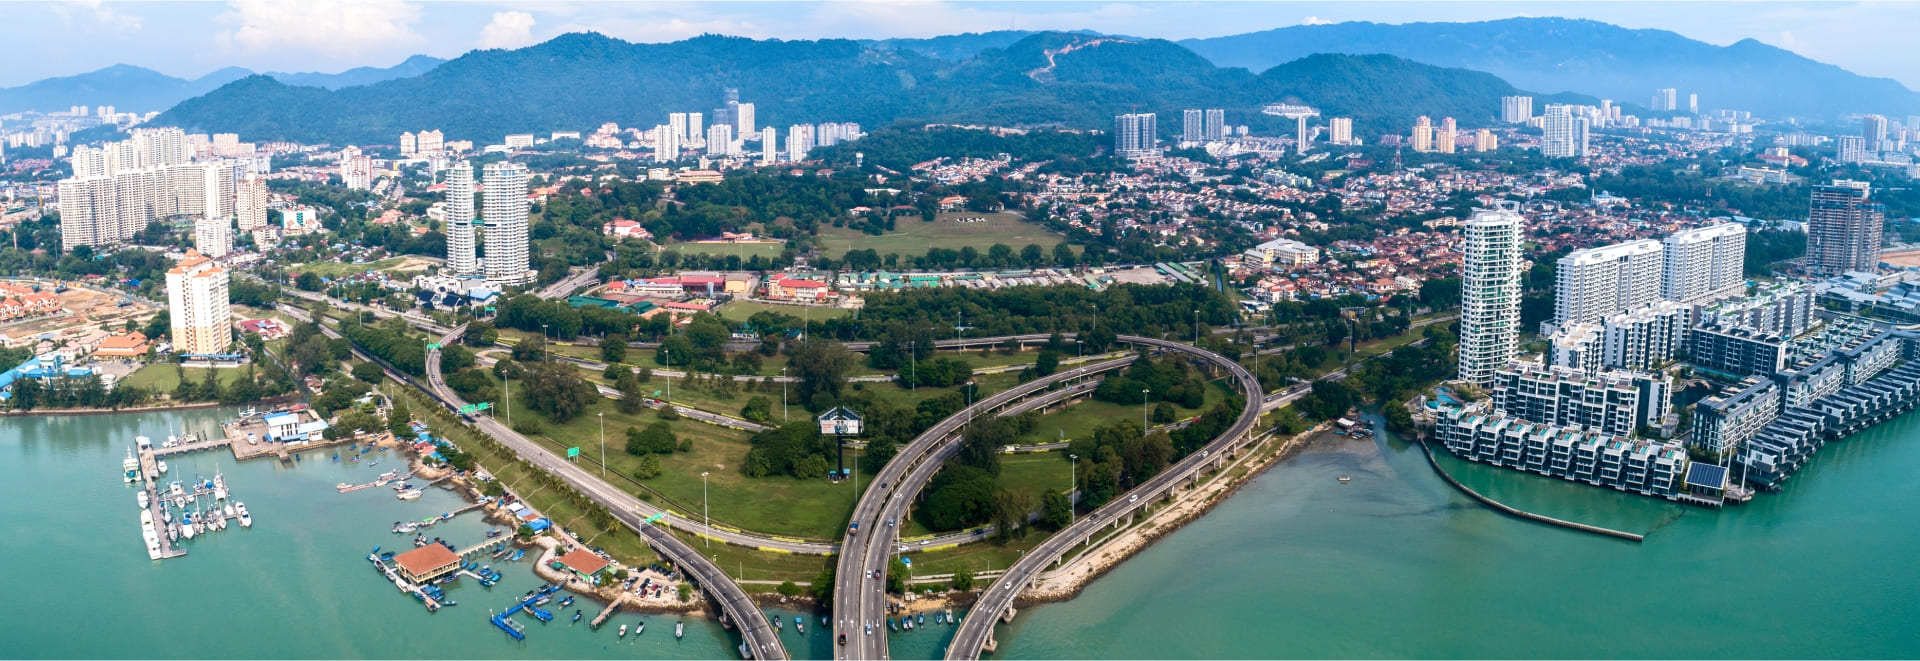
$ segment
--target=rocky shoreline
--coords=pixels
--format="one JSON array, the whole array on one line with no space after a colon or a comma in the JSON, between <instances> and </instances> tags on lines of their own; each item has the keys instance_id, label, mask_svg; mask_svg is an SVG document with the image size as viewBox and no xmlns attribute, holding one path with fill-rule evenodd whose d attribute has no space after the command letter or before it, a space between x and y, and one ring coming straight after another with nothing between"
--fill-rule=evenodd
<instances>
[{"instance_id":1,"label":"rocky shoreline","mask_svg":"<svg viewBox=\"0 0 1920 661\"><path fill-rule=\"evenodd\" d=\"M1200 518L1231 496L1242 486L1275 465L1299 452L1318 435L1330 429L1330 422L1321 424L1282 440L1270 438L1250 448L1247 455L1226 467L1210 481L1199 488L1182 493L1173 505L1161 509L1120 533L1109 537L1079 555L1072 561L1058 569L1042 573L1036 586L1022 592L1015 600L1016 607L1066 601L1078 595L1082 589L1129 558L1151 546L1157 540ZM1222 479L1224 475L1242 467L1248 469L1240 475ZM1276 451L1265 452L1276 440L1280 445Z\"/></svg>"}]
</instances>

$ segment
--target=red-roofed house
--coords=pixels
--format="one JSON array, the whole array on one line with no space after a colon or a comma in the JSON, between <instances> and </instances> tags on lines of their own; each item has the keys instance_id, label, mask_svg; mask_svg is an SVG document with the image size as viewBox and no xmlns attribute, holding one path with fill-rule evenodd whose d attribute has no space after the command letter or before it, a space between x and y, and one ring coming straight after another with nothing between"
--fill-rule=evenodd
<instances>
[{"instance_id":1,"label":"red-roofed house","mask_svg":"<svg viewBox=\"0 0 1920 661\"><path fill-rule=\"evenodd\" d=\"M583 579L597 584L599 575L606 570L611 563L606 559L585 549L577 548L551 561L550 566L557 569L570 572Z\"/></svg>"},{"instance_id":2,"label":"red-roofed house","mask_svg":"<svg viewBox=\"0 0 1920 661\"><path fill-rule=\"evenodd\" d=\"M393 559L401 576L414 583L423 583L458 569L461 560L454 551L439 543L432 543L396 555Z\"/></svg>"},{"instance_id":3,"label":"red-roofed house","mask_svg":"<svg viewBox=\"0 0 1920 661\"><path fill-rule=\"evenodd\" d=\"M767 284L767 298L779 300L804 300L809 301L823 299L830 294L828 284L824 282L783 275L769 276Z\"/></svg>"},{"instance_id":4,"label":"red-roofed house","mask_svg":"<svg viewBox=\"0 0 1920 661\"><path fill-rule=\"evenodd\" d=\"M631 237L649 240L653 237L651 233L635 221L624 219L617 219L611 222L603 224L603 234L618 239Z\"/></svg>"}]
</instances>

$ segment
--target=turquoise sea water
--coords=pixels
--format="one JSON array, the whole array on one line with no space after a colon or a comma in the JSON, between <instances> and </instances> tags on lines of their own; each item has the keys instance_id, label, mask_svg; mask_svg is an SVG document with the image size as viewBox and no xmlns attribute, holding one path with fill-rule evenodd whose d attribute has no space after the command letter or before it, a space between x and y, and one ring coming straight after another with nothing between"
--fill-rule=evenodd
<instances>
[{"instance_id":1,"label":"turquoise sea water","mask_svg":"<svg viewBox=\"0 0 1920 661\"><path fill-rule=\"evenodd\" d=\"M1464 481L1512 504L1542 513L1651 534L1641 545L1514 520L1473 504L1434 476L1417 449L1391 439L1321 443L1259 477L1210 514L1128 561L1071 601L1027 609L999 631L1000 658L1490 657L1920 657L1920 575L1913 558L1920 544L1920 417L1908 416L1828 448L1781 493L1722 511L1703 510L1460 462L1447 464ZM490 591L463 579L447 590L461 605L430 614L371 571L363 557L372 546L407 547L390 522L431 516L459 506L456 496L432 488L417 502L399 502L385 488L337 495L335 483L364 481L398 463L334 464L318 453L290 466L269 460L237 464L223 451L173 459L171 478L221 471L257 521L192 541L187 558L150 562L141 548L133 489L119 482L119 462L136 433L162 439L172 428L211 429L232 410L133 415L0 419L1 554L15 560L6 578L4 657L90 658L737 658L733 635L706 620L688 619L685 641L672 639L673 616L622 614L601 631L521 617L529 640L512 642L485 620L539 582L524 563L495 566L508 577ZM892 636L894 658L939 658L953 629L933 627ZM834 647L816 625L804 640L789 626L784 636L798 658L829 658ZM487 525L470 514L429 531L463 545L483 538ZM622 641L612 631L643 619L649 631Z\"/></svg>"},{"instance_id":2,"label":"turquoise sea water","mask_svg":"<svg viewBox=\"0 0 1920 661\"><path fill-rule=\"evenodd\" d=\"M1443 458L1461 481L1522 509L1651 535L1641 545L1519 520L1480 507L1433 475L1417 447L1389 438L1320 444L1256 479L1209 515L1167 538L1094 583L1073 601L1025 610L999 633L1003 658L1321 658L1354 657L1475 658L1843 658L1920 656L1920 564L1920 477L1920 416L1909 415L1826 448L1781 494L1761 494L1750 504L1716 512Z\"/></svg>"}]
</instances>

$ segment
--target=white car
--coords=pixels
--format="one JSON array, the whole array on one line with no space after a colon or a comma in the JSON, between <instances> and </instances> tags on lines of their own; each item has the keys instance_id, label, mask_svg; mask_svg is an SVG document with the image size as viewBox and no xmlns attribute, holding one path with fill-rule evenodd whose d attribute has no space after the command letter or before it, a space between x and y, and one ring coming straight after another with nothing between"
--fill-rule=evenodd
<instances>
[{"instance_id":1,"label":"white car","mask_svg":"<svg viewBox=\"0 0 1920 661\"><path fill-rule=\"evenodd\" d=\"M1129 497L1129 503L1134 503L1138 501L1138 495L1136 494Z\"/></svg>"}]
</instances>

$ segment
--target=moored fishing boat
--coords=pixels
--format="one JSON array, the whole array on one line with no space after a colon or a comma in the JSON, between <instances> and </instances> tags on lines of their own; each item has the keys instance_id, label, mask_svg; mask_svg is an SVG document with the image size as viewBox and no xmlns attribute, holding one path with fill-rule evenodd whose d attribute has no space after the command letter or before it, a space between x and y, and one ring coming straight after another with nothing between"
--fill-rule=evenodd
<instances>
[{"instance_id":1,"label":"moored fishing boat","mask_svg":"<svg viewBox=\"0 0 1920 661\"><path fill-rule=\"evenodd\" d=\"M139 480L139 462L135 457L130 447L123 462L123 478L125 482L130 483L135 482Z\"/></svg>"},{"instance_id":2,"label":"moored fishing boat","mask_svg":"<svg viewBox=\"0 0 1920 661\"><path fill-rule=\"evenodd\" d=\"M252 520L248 511L243 502L235 501L234 506L239 522L243 528L250 528Z\"/></svg>"}]
</instances>

